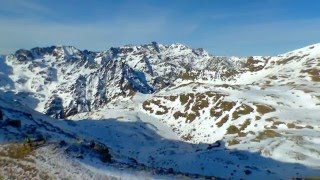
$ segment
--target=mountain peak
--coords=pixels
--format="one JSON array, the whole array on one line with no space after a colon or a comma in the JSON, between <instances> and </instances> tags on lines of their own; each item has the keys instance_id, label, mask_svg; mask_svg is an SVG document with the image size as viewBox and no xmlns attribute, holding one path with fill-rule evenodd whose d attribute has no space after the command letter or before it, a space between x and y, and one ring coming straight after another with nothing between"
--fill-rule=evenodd
<instances>
[{"instance_id":1,"label":"mountain peak","mask_svg":"<svg viewBox=\"0 0 320 180\"><path fill-rule=\"evenodd\" d=\"M227 158L230 172L235 173L234 169L239 169L239 165L258 176L265 169L271 170L265 175L282 175L282 170L274 164L269 165L252 163L258 157L269 157L280 161L296 162L308 166L318 166L320 161L317 150L320 129L318 120L320 103L319 75L320 45L316 44L278 56L252 56L247 58L214 56L209 54L202 48L194 49L179 43L164 45L154 42L144 45L127 45L119 47L113 47L106 51L98 52L83 51L71 46L54 46L41 48L37 47L30 50L19 50L13 55L6 56L0 63L0 106L3 99L9 100L11 107L27 107L42 113L44 118L67 118L71 121L49 121L57 124L52 126L27 114L18 115L1 107L0 111L6 116L12 113L11 120L18 123L14 133L21 131L22 136L26 134L31 122L35 124L36 132L43 127L62 136L61 129L66 129L69 135L77 139L87 136L91 139L107 142L116 158L125 157L120 162L142 163L144 165L173 167L179 170L187 163L179 157L187 153L193 156L197 173L216 173L210 167L225 169L227 161L221 161L221 154ZM155 135L168 136L174 134L175 141L168 143L162 138L156 143L148 141ZM142 141L138 148L127 142L129 137L134 139L134 143ZM0 126L7 125L10 119L0 117ZM120 130L114 122L126 124ZM293 168L301 173L306 170L303 168ZM81 150L73 151L82 158ZM91 127L92 119L100 119ZM230 149L236 148L242 151L224 151ZM162 158L156 165L153 159ZM140 149L147 149L142 157ZM138 126L127 125L136 121ZM176 146L178 142L183 142L184 146ZM254 158L247 154L251 152L255 154ZM242 178L244 174L240 171L238 176ZM158 129L160 125L168 130ZM152 133L145 132L152 128ZM113 139L122 137L121 141ZM29 122L24 118L31 118ZM210 166L202 166L209 163ZM258 179L252 176L244 176Z\"/></svg>"}]
</instances>

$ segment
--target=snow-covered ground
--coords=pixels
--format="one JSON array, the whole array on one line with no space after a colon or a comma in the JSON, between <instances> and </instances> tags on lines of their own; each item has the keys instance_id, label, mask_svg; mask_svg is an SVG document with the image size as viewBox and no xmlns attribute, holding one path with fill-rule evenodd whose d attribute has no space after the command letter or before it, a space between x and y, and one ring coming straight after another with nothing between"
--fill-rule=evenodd
<instances>
[{"instance_id":1,"label":"snow-covered ground","mask_svg":"<svg viewBox=\"0 0 320 180\"><path fill-rule=\"evenodd\" d=\"M20 52L0 58L0 126L0 170L0 178L28 178L32 177L42 179L46 177L80 179L159 179L202 178L215 177L235 179L288 179L296 177L320 176L320 125L319 121L320 103L320 45L316 44L274 57L263 57L257 56L245 58L231 57L215 57L200 49L192 49L180 44L175 44L168 46L154 43L150 45L138 46L127 46L102 52L82 52L72 47L61 46ZM25 136L35 136L40 134L45 137L46 143L20 156L13 154L15 149L25 153ZM111 162L104 162L100 155L111 155ZM91 142L99 145L100 150L91 147ZM19 172L14 176L13 169Z\"/></svg>"}]
</instances>

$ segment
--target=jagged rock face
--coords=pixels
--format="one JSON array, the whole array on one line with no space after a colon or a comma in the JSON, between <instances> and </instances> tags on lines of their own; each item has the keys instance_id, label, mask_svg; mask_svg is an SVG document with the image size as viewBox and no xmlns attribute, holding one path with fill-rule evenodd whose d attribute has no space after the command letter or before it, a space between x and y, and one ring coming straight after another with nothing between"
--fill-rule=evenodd
<instances>
[{"instance_id":1,"label":"jagged rock face","mask_svg":"<svg viewBox=\"0 0 320 180\"><path fill-rule=\"evenodd\" d=\"M198 82L196 81L215 83L237 83L242 80L241 75L248 73L253 73L267 69L273 66L282 66L283 64L292 62L296 58L300 57L295 54L277 58L282 60L276 61L270 57L261 57L257 56L246 58L212 56L202 49L192 49L180 44L174 44L167 46L153 42L153 43L140 46L126 46L114 48L100 52L82 51L70 46L55 46L43 48L34 48L30 50L19 50L15 53L11 55L5 56L3 60L5 65L12 69L12 72L4 72L0 73L1 77L3 76L0 86L1 90L19 92L28 92L35 100L32 102L24 101L22 103L57 118L66 117L82 112L86 112L98 109L110 102L125 98L130 98L137 92L145 94L155 93L167 87L173 87L183 82ZM313 65L302 71L305 75L309 74L313 79L317 80L317 70L312 69ZM63 102L56 101L57 97ZM267 82L258 82L260 83L267 84ZM55 103L62 103L58 105Z\"/></svg>"},{"instance_id":2,"label":"jagged rock face","mask_svg":"<svg viewBox=\"0 0 320 180\"><path fill-rule=\"evenodd\" d=\"M47 102L45 107L46 111L45 114L46 114L54 118L61 119L65 117L65 114L63 105L63 101L60 97L56 96L52 96L48 102Z\"/></svg>"},{"instance_id":3,"label":"jagged rock face","mask_svg":"<svg viewBox=\"0 0 320 180\"><path fill-rule=\"evenodd\" d=\"M204 172L201 166L210 160L215 168L220 162L225 169L226 163L237 169L240 161L247 162L247 157L229 150L225 151L225 147L257 153L282 161L295 162L310 166L319 167L319 148L320 74L320 44L307 47L277 56L271 57L256 56L245 58L212 56L201 49L194 49L178 44L167 46L153 43L148 45L120 47L101 52L81 51L72 47L55 46L47 48L36 48L29 50L19 50L15 54L0 58L0 108L5 117L5 126L9 125L21 130L21 139L24 132L38 130L48 133L62 134L61 138L70 137L73 142L84 137L102 140L109 143L114 152L121 151L121 157L136 156L138 161L154 166L154 161L139 155L141 149L140 145L152 145L158 142L165 144L152 148L146 148L146 155L168 157L165 161L157 162L160 167L164 164L179 168L175 162L185 163L185 161L170 161L176 157L181 160L184 154L194 152L194 159L203 158L198 163L198 172ZM32 112L25 105L56 118L68 118L72 120L103 119L112 119L111 123L107 121L91 122L93 126L89 129L89 123L83 122L40 120L45 116ZM94 144L89 146L98 153L103 161L110 161L109 149L103 145L97 148ZM189 142L176 147L176 138L169 128L184 141ZM128 136L143 140L139 145L128 143ZM214 145L217 140L222 147L210 152ZM252 169L250 160L243 167ZM255 173L268 168L260 166ZM208 147L202 148L204 144L213 144ZM131 122L122 122L122 118ZM163 147L170 150L163 152ZM194 143L199 144L191 148ZM251 159L257 157L249 155ZM74 152L79 152L77 147ZM14 140L18 135L14 134ZM306 170L302 167L301 172Z\"/></svg>"},{"instance_id":4,"label":"jagged rock face","mask_svg":"<svg viewBox=\"0 0 320 180\"><path fill-rule=\"evenodd\" d=\"M38 103L30 105L38 110L54 117L60 118L101 108L106 104L120 97L130 97L137 92L146 94L153 93L172 84L184 74L193 73L199 74L207 64L203 62L215 59L202 49L192 49L180 44L175 44L166 46L153 42L152 44L137 46L127 46L115 48L111 48L107 51L100 52L82 51L70 46L55 46L43 48L34 48L30 50L19 50L15 53L4 58L5 63L13 69L12 76L6 74L14 87L9 88L3 85L1 89L8 91L28 91ZM29 102L22 102L27 105Z\"/></svg>"}]
</instances>

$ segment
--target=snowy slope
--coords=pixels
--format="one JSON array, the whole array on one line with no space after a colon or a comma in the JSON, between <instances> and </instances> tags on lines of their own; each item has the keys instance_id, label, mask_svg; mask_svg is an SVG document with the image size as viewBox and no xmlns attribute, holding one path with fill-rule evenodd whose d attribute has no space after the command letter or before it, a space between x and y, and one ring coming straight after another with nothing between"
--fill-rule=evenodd
<instances>
[{"instance_id":1,"label":"snowy slope","mask_svg":"<svg viewBox=\"0 0 320 180\"><path fill-rule=\"evenodd\" d=\"M116 48L111 48L107 51L99 52L81 51L73 47L67 46L55 46L43 48L34 48L30 50L19 50L15 53L4 57L2 61L0 73L7 75L0 81L2 90L18 93L21 93L16 99L39 112L43 112L54 117L61 118L76 114L80 112L86 112L99 109L108 103L118 99L133 96L135 92L140 92L146 94L153 93L173 84L177 79L202 80L219 82L223 80L227 80L234 76L238 68L240 59L235 58L219 57L212 56L202 49L192 49L181 44L174 44L167 46L156 43L151 44L138 46L127 46ZM30 98L27 100L22 100L26 98Z\"/></svg>"},{"instance_id":2,"label":"snowy slope","mask_svg":"<svg viewBox=\"0 0 320 180\"><path fill-rule=\"evenodd\" d=\"M22 141L30 124L39 128L39 133L51 139L52 143L34 151L48 154L53 165L50 166L39 159L39 154L33 157L37 163L34 167L44 167L48 169L60 165L56 158L61 157L63 163L77 164L75 172L86 172L83 179L98 178L108 176L123 178L135 177L166 178L212 176L217 177L255 179L262 177L269 179L315 176L320 176L320 126L319 122L320 102L320 43L276 56L230 57L212 56L202 49L193 49L182 44L162 45L154 42L146 45L134 46L130 45L99 52L82 51L70 46L56 46L26 50L19 50L14 54L0 57L0 108L8 119L21 119L23 128L3 128L2 142ZM67 148L75 146L79 149L87 148L84 144L93 140L108 146L114 162L107 165L100 162L94 150L72 150L70 155L57 145L62 140L67 142ZM70 168L56 177L76 177L76 173L69 173L74 169ZM79 151L83 159L79 160ZM116 170L120 168L129 170Z\"/></svg>"},{"instance_id":3,"label":"snowy slope","mask_svg":"<svg viewBox=\"0 0 320 180\"><path fill-rule=\"evenodd\" d=\"M201 82L192 82L164 89L142 104L141 109L159 119L173 128L182 139L197 143L205 142L210 143L223 139L230 148L259 152L264 156L287 162L293 162L311 166L319 166L320 162L319 139L320 85L319 63L320 55L320 45L318 44L266 59L262 69L244 72L240 74L230 83L220 84Z\"/></svg>"},{"instance_id":4,"label":"snowy slope","mask_svg":"<svg viewBox=\"0 0 320 180\"><path fill-rule=\"evenodd\" d=\"M41 179L50 177L57 178L98 179L104 178L135 179L165 179L188 178L192 179L201 178L214 177L255 179L263 177L269 179L315 176L319 175L319 171L297 164L285 163L262 157L259 153L251 153L246 151L227 149L223 141L208 144L204 143L196 144L180 141L174 133L168 127L158 123L150 124L156 120L145 114L127 110L126 104L119 105L117 110L104 110L90 115L86 113L76 115L84 119L79 120L76 116L72 117L73 121L57 120L51 119L31 110L21 107L17 104L0 100L1 110L7 119L20 118L22 125L19 129L2 124L0 129L4 138L0 147L0 156L1 172L4 177L19 178L36 178ZM19 151L23 147L21 137L27 134L31 137L33 133L45 135L47 142L24 156L20 158L9 153L14 148ZM107 145L113 160L110 164L101 162L95 152L86 146L86 142L93 139ZM27 133L32 124L36 127L36 131ZM16 169L19 173L12 174L11 169ZM118 117L120 109L123 117ZM102 117L109 117L109 119L99 119ZM13 144L12 140L19 142ZM137 98L133 103L141 99ZM9 164L3 166L3 162ZM65 144L60 141L64 140Z\"/></svg>"}]
</instances>

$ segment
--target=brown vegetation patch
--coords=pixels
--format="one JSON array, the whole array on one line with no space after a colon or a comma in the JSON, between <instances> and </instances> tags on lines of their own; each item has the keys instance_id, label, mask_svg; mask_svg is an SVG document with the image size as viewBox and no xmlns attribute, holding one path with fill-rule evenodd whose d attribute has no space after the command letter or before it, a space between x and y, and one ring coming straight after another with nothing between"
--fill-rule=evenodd
<instances>
[{"instance_id":1,"label":"brown vegetation patch","mask_svg":"<svg viewBox=\"0 0 320 180\"><path fill-rule=\"evenodd\" d=\"M304 88L300 88L302 89L298 89L304 92L305 93L311 93L316 91L310 89Z\"/></svg>"},{"instance_id":2,"label":"brown vegetation patch","mask_svg":"<svg viewBox=\"0 0 320 180\"><path fill-rule=\"evenodd\" d=\"M187 111L190 109L191 104L193 104L194 100L192 98L187 104L185 107L184 111L186 112Z\"/></svg>"},{"instance_id":3,"label":"brown vegetation patch","mask_svg":"<svg viewBox=\"0 0 320 180\"><path fill-rule=\"evenodd\" d=\"M221 127L226 121L227 123L227 121L229 117L230 116L226 115L217 123L215 124L219 127Z\"/></svg>"},{"instance_id":4,"label":"brown vegetation patch","mask_svg":"<svg viewBox=\"0 0 320 180\"><path fill-rule=\"evenodd\" d=\"M188 94L181 94L180 97L180 101L182 105L186 104L190 98L193 99L194 98L194 94L190 93Z\"/></svg>"},{"instance_id":5,"label":"brown vegetation patch","mask_svg":"<svg viewBox=\"0 0 320 180\"><path fill-rule=\"evenodd\" d=\"M125 85L125 86L120 89L124 92L125 92L127 93L124 93L124 97L126 95L128 97L132 97L136 94L137 90L130 85L128 84Z\"/></svg>"},{"instance_id":6,"label":"brown vegetation patch","mask_svg":"<svg viewBox=\"0 0 320 180\"><path fill-rule=\"evenodd\" d=\"M186 141L189 141L193 139L193 136L191 134L188 134L181 136L182 139Z\"/></svg>"},{"instance_id":7,"label":"brown vegetation patch","mask_svg":"<svg viewBox=\"0 0 320 180\"><path fill-rule=\"evenodd\" d=\"M241 132L239 132L238 135L239 137L243 137L247 136L247 133Z\"/></svg>"},{"instance_id":8,"label":"brown vegetation patch","mask_svg":"<svg viewBox=\"0 0 320 180\"><path fill-rule=\"evenodd\" d=\"M270 138L280 137L282 135L278 133L273 130L269 129L268 129L266 130L265 130L259 133L258 136L254 137L256 138L252 140L254 141L259 141Z\"/></svg>"},{"instance_id":9,"label":"brown vegetation patch","mask_svg":"<svg viewBox=\"0 0 320 180\"><path fill-rule=\"evenodd\" d=\"M235 139L230 140L228 142L228 146L230 146L235 145L240 143L240 141Z\"/></svg>"},{"instance_id":10,"label":"brown vegetation patch","mask_svg":"<svg viewBox=\"0 0 320 180\"><path fill-rule=\"evenodd\" d=\"M251 122L250 119L246 119L245 121L241 126L239 130L241 131L246 129L248 125L250 125Z\"/></svg>"},{"instance_id":11,"label":"brown vegetation patch","mask_svg":"<svg viewBox=\"0 0 320 180\"><path fill-rule=\"evenodd\" d=\"M182 105L185 105L185 109L184 112L182 112L178 111L173 114L174 118L177 119L180 117L182 117L186 118L186 122L191 122L196 119L196 117L200 116L200 111L204 109L205 108L209 107L209 101L206 95L206 93L198 93L196 94L191 93L187 94L183 94L179 96L180 100ZM187 113L187 112L190 108L190 106L192 111L191 113ZM214 94L213 94L206 92L211 95L216 95Z\"/></svg>"},{"instance_id":12,"label":"brown vegetation patch","mask_svg":"<svg viewBox=\"0 0 320 180\"><path fill-rule=\"evenodd\" d=\"M223 111L220 109L211 108L210 111L210 116L213 117L220 117L222 115Z\"/></svg>"},{"instance_id":13,"label":"brown vegetation patch","mask_svg":"<svg viewBox=\"0 0 320 180\"><path fill-rule=\"evenodd\" d=\"M143 105L143 109L150 112L151 113L153 113L153 109L151 107L147 107L151 105L150 101L148 100L146 101L144 101L142 107Z\"/></svg>"},{"instance_id":14,"label":"brown vegetation patch","mask_svg":"<svg viewBox=\"0 0 320 180\"><path fill-rule=\"evenodd\" d=\"M293 123L287 123L287 127L290 129L295 128L296 125Z\"/></svg>"},{"instance_id":15,"label":"brown vegetation patch","mask_svg":"<svg viewBox=\"0 0 320 180\"><path fill-rule=\"evenodd\" d=\"M160 105L158 106L163 109L161 110L163 111L156 111L156 115L162 115L167 114L169 110L166 106Z\"/></svg>"},{"instance_id":16,"label":"brown vegetation patch","mask_svg":"<svg viewBox=\"0 0 320 180\"><path fill-rule=\"evenodd\" d=\"M237 104L235 102L223 101L222 101L216 106L223 109L223 111L229 111Z\"/></svg>"},{"instance_id":17,"label":"brown vegetation patch","mask_svg":"<svg viewBox=\"0 0 320 180\"><path fill-rule=\"evenodd\" d=\"M315 96L319 101L320 101L320 96ZM318 105L320 106L320 103L315 104Z\"/></svg>"},{"instance_id":18,"label":"brown vegetation patch","mask_svg":"<svg viewBox=\"0 0 320 180\"><path fill-rule=\"evenodd\" d=\"M194 94L190 93L188 94L186 94L180 95L180 100L182 105L186 104L185 109L185 111L189 110L190 108L191 107L191 110L196 113L197 117L198 116L200 115L199 111L209 106L209 102L205 94L201 93ZM192 104L193 102L195 104ZM192 108L191 106L192 105Z\"/></svg>"},{"instance_id":19,"label":"brown vegetation patch","mask_svg":"<svg viewBox=\"0 0 320 180\"><path fill-rule=\"evenodd\" d=\"M179 97L177 96L167 96L163 98L167 99L165 100L169 100L173 102Z\"/></svg>"},{"instance_id":20,"label":"brown vegetation patch","mask_svg":"<svg viewBox=\"0 0 320 180\"><path fill-rule=\"evenodd\" d=\"M210 91L206 91L208 92L205 92L205 96L206 95L209 97L214 97L214 99L212 100L216 101L222 97L227 95L219 92Z\"/></svg>"},{"instance_id":21,"label":"brown vegetation patch","mask_svg":"<svg viewBox=\"0 0 320 180\"><path fill-rule=\"evenodd\" d=\"M240 132L240 131L236 126L232 125L228 127L227 130L226 134L236 134Z\"/></svg>"},{"instance_id":22,"label":"brown vegetation patch","mask_svg":"<svg viewBox=\"0 0 320 180\"><path fill-rule=\"evenodd\" d=\"M279 65L283 65L286 64L290 61L300 58L300 59L306 56L298 57L300 56L292 56L284 59L282 59L276 62L278 66Z\"/></svg>"},{"instance_id":23,"label":"brown vegetation patch","mask_svg":"<svg viewBox=\"0 0 320 180\"><path fill-rule=\"evenodd\" d=\"M268 128L267 127L267 129L271 128L269 129L277 129L277 126L273 125Z\"/></svg>"},{"instance_id":24,"label":"brown vegetation patch","mask_svg":"<svg viewBox=\"0 0 320 180\"><path fill-rule=\"evenodd\" d=\"M177 119L181 117L185 117L185 114L181 113L183 112L178 111L173 114L173 115L175 119Z\"/></svg>"},{"instance_id":25,"label":"brown vegetation patch","mask_svg":"<svg viewBox=\"0 0 320 180\"><path fill-rule=\"evenodd\" d=\"M284 122L278 121L274 121L273 124L273 126L277 126L281 124L286 124Z\"/></svg>"},{"instance_id":26,"label":"brown vegetation patch","mask_svg":"<svg viewBox=\"0 0 320 180\"><path fill-rule=\"evenodd\" d=\"M285 59L283 59L279 61L277 61L277 65L283 65L294 59L299 58L297 56L293 56Z\"/></svg>"},{"instance_id":27,"label":"brown vegetation patch","mask_svg":"<svg viewBox=\"0 0 320 180\"><path fill-rule=\"evenodd\" d=\"M181 117L185 118L185 122L188 123L192 122L193 121L194 121L197 116L195 113L183 113L179 111L178 111L173 114L173 115L175 119L177 119Z\"/></svg>"},{"instance_id":28,"label":"brown vegetation patch","mask_svg":"<svg viewBox=\"0 0 320 180\"><path fill-rule=\"evenodd\" d=\"M311 129L315 129L313 128L315 127L308 125L306 126L304 127L306 128Z\"/></svg>"},{"instance_id":29,"label":"brown vegetation patch","mask_svg":"<svg viewBox=\"0 0 320 180\"><path fill-rule=\"evenodd\" d=\"M302 129L303 127L295 124L293 123L288 123L286 124L289 129Z\"/></svg>"},{"instance_id":30,"label":"brown vegetation patch","mask_svg":"<svg viewBox=\"0 0 320 180\"><path fill-rule=\"evenodd\" d=\"M272 112L276 111L274 110L276 109L271 106L263 104L255 104L255 105L257 108L257 112L261 114L262 115Z\"/></svg>"},{"instance_id":31,"label":"brown vegetation patch","mask_svg":"<svg viewBox=\"0 0 320 180\"><path fill-rule=\"evenodd\" d=\"M251 55L247 60L245 64L244 64L246 68L249 68L247 69L251 72L255 72L263 69L265 67L262 65L258 65L257 67L257 64L261 61L255 60L254 59Z\"/></svg>"},{"instance_id":32,"label":"brown vegetation patch","mask_svg":"<svg viewBox=\"0 0 320 180\"><path fill-rule=\"evenodd\" d=\"M193 119L194 121L197 116L196 114L192 113L188 114L187 113L186 119L186 123L189 123L193 121Z\"/></svg>"},{"instance_id":33,"label":"brown vegetation patch","mask_svg":"<svg viewBox=\"0 0 320 180\"><path fill-rule=\"evenodd\" d=\"M212 91L208 91L205 93L208 97L212 97L216 95L216 93Z\"/></svg>"},{"instance_id":34,"label":"brown vegetation patch","mask_svg":"<svg viewBox=\"0 0 320 180\"><path fill-rule=\"evenodd\" d=\"M185 72L181 74L180 77L182 80L194 80L198 77L199 73L187 72Z\"/></svg>"},{"instance_id":35,"label":"brown vegetation patch","mask_svg":"<svg viewBox=\"0 0 320 180\"><path fill-rule=\"evenodd\" d=\"M268 78L272 80L277 80L279 78L276 76L272 76Z\"/></svg>"},{"instance_id":36,"label":"brown vegetation patch","mask_svg":"<svg viewBox=\"0 0 320 180\"><path fill-rule=\"evenodd\" d=\"M234 119L238 119L240 116L250 114L252 112L253 112L254 109L251 107L245 104L243 104L235 110L232 115L233 120Z\"/></svg>"},{"instance_id":37,"label":"brown vegetation patch","mask_svg":"<svg viewBox=\"0 0 320 180\"><path fill-rule=\"evenodd\" d=\"M3 150L0 154L2 156L6 156L15 159L23 159L25 158L32 153L35 148L28 144L18 143L14 143L16 144L11 144L7 147L6 148L4 152Z\"/></svg>"},{"instance_id":38,"label":"brown vegetation patch","mask_svg":"<svg viewBox=\"0 0 320 180\"><path fill-rule=\"evenodd\" d=\"M221 77L225 77L222 79L228 79L233 77L239 73L235 70L233 69L229 69L221 73Z\"/></svg>"},{"instance_id":39,"label":"brown vegetation patch","mask_svg":"<svg viewBox=\"0 0 320 180\"><path fill-rule=\"evenodd\" d=\"M3 177L1 173L0 176L0 180L5 179L44 179L48 180L49 179L54 179L50 177L49 177L47 173L48 172L44 172L38 169L32 165L25 164L19 161L15 161L11 159L0 159L0 163L1 171L4 172Z\"/></svg>"},{"instance_id":40,"label":"brown vegetation patch","mask_svg":"<svg viewBox=\"0 0 320 180\"><path fill-rule=\"evenodd\" d=\"M159 111L159 110L155 112L157 116L158 115L162 115L168 113L169 109L165 106L161 105L161 101L159 100L148 100L144 102L143 103L143 109L146 109L144 110L151 112L149 113L153 113L155 111L149 106L152 104L157 105L160 109L161 107L162 111Z\"/></svg>"},{"instance_id":41,"label":"brown vegetation patch","mask_svg":"<svg viewBox=\"0 0 320 180\"><path fill-rule=\"evenodd\" d=\"M200 115L199 111L203 109L208 107L209 105L209 104L208 100L204 94L197 94L196 97L196 101L193 105L191 109L191 110L197 114L198 117Z\"/></svg>"},{"instance_id":42,"label":"brown vegetation patch","mask_svg":"<svg viewBox=\"0 0 320 180\"><path fill-rule=\"evenodd\" d=\"M299 72L304 73L308 73L312 80L312 81L319 82L320 82L320 70L315 68L313 68L311 69L302 70Z\"/></svg>"},{"instance_id":43,"label":"brown vegetation patch","mask_svg":"<svg viewBox=\"0 0 320 180\"><path fill-rule=\"evenodd\" d=\"M269 122L273 122L278 120L278 118L274 117L270 117L269 119L268 117L265 121Z\"/></svg>"},{"instance_id":44,"label":"brown vegetation patch","mask_svg":"<svg viewBox=\"0 0 320 180\"><path fill-rule=\"evenodd\" d=\"M188 102L189 98L189 96L184 94L183 94L181 95L180 96L180 101L182 105L186 104Z\"/></svg>"},{"instance_id":45,"label":"brown vegetation patch","mask_svg":"<svg viewBox=\"0 0 320 180\"><path fill-rule=\"evenodd\" d=\"M163 115L168 113L168 109L164 106L162 106L164 110L165 111L156 111L156 113L154 114L159 115Z\"/></svg>"},{"instance_id":46,"label":"brown vegetation patch","mask_svg":"<svg viewBox=\"0 0 320 180\"><path fill-rule=\"evenodd\" d=\"M210 109L210 116L213 117L219 117L221 116L223 112L228 111L229 111L237 104L234 102L225 101L222 101L218 102L215 106Z\"/></svg>"}]
</instances>

